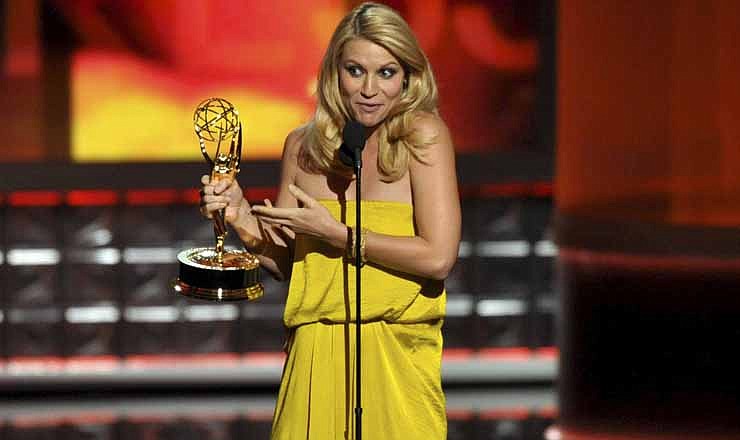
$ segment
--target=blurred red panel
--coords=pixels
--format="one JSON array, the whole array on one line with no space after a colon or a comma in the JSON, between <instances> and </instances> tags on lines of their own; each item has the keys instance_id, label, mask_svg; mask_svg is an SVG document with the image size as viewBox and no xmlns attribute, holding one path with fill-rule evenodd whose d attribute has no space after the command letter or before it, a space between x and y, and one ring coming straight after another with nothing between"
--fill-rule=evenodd
<instances>
[{"instance_id":1,"label":"blurred red panel","mask_svg":"<svg viewBox=\"0 0 740 440\"><path fill-rule=\"evenodd\" d=\"M179 201L179 195L177 190L164 189L160 190L148 189L144 189L140 190L130 190L125 193L125 202L130 205L160 205L173 204Z\"/></svg>"},{"instance_id":2,"label":"blurred red panel","mask_svg":"<svg viewBox=\"0 0 740 440\"><path fill-rule=\"evenodd\" d=\"M63 199L61 192L51 191L17 191L9 194L8 197L8 203L12 206L24 206L28 207L39 206L56 206L61 204Z\"/></svg>"},{"instance_id":3,"label":"blurred red panel","mask_svg":"<svg viewBox=\"0 0 740 440\"><path fill-rule=\"evenodd\" d=\"M117 203L119 198L117 192L110 190L74 190L67 193L67 204L73 206L102 206L113 205Z\"/></svg>"}]
</instances>

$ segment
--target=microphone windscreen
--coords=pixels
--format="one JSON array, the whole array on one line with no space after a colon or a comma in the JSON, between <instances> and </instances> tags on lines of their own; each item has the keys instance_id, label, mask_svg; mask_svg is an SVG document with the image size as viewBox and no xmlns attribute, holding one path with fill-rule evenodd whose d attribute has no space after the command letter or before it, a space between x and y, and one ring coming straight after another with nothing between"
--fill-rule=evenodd
<instances>
[{"instance_id":1,"label":"microphone windscreen","mask_svg":"<svg viewBox=\"0 0 740 440\"><path fill-rule=\"evenodd\" d=\"M366 139L365 127L360 123L351 119L346 124L343 130L342 137L343 142L350 150L363 149L365 145Z\"/></svg>"},{"instance_id":2,"label":"microphone windscreen","mask_svg":"<svg viewBox=\"0 0 740 440\"><path fill-rule=\"evenodd\" d=\"M354 150L349 149L345 143L342 143L337 153L340 160L343 164L349 167L353 167L354 163Z\"/></svg>"}]
</instances>

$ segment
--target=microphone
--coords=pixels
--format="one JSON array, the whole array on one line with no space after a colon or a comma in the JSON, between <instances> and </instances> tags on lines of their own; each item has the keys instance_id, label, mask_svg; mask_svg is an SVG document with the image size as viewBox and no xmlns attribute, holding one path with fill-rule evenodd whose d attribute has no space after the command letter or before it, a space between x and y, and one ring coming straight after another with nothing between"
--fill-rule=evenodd
<instances>
[{"instance_id":1,"label":"microphone","mask_svg":"<svg viewBox=\"0 0 740 440\"><path fill-rule=\"evenodd\" d=\"M355 304L356 308L355 319L356 324L355 371L356 375L355 384L356 388L355 395L355 427L357 440L362 439L362 427L361 418L362 414L361 395L362 390L361 341L361 273L360 269L364 263L362 260L361 195L362 151L367 140L364 126L355 120L351 120L346 123L342 133L342 144L338 152L338 156L343 164L354 168L356 189L355 206L354 251L356 272L355 277L356 285L355 289L356 297Z\"/></svg>"},{"instance_id":2,"label":"microphone","mask_svg":"<svg viewBox=\"0 0 740 440\"><path fill-rule=\"evenodd\" d=\"M343 142L339 149L338 154L340 161L347 166L352 167L361 166L361 153L365 146L366 138L365 127L360 123L351 119L345 126L342 133L342 138Z\"/></svg>"}]
</instances>

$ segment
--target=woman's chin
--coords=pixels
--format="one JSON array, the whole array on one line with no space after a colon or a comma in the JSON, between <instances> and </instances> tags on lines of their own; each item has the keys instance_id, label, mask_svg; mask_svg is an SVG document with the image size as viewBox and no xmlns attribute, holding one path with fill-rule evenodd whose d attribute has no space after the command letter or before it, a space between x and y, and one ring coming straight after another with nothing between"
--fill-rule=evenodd
<instances>
[{"instance_id":1,"label":"woman's chin","mask_svg":"<svg viewBox=\"0 0 740 440\"><path fill-rule=\"evenodd\" d=\"M369 128L374 127L383 122L385 115L368 114L360 112L356 117L356 121Z\"/></svg>"}]
</instances>

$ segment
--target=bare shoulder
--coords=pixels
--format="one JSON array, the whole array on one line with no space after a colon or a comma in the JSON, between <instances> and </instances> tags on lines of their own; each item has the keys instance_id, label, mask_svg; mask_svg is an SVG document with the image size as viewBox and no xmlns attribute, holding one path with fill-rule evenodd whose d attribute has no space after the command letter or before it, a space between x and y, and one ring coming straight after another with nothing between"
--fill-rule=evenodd
<instances>
[{"instance_id":1,"label":"bare shoulder","mask_svg":"<svg viewBox=\"0 0 740 440\"><path fill-rule=\"evenodd\" d=\"M284 159L289 158L293 159L297 158L303 144L307 130L307 125L303 125L296 128L289 133L286 138L284 144L283 157Z\"/></svg>"},{"instance_id":2,"label":"bare shoulder","mask_svg":"<svg viewBox=\"0 0 740 440\"><path fill-rule=\"evenodd\" d=\"M294 183L297 175L300 171L299 160L300 151L304 142L306 131L305 125L292 130L285 138L281 162L281 185L283 186L289 183Z\"/></svg>"},{"instance_id":3,"label":"bare shoulder","mask_svg":"<svg viewBox=\"0 0 740 440\"><path fill-rule=\"evenodd\" d=\"M425 112L415 112L412 122L412 129L418 133L419 137L425 145L422 149L422 153L421 158L427 165L442 160L448 160L450 155L454 156L454 148L448 127L441 117L433 113ZM416 159L411 162L418 162Z\"/></svg>"},{"instance_id":4,"label":"bare shoulder","mask_svg":"<svg viewBox=\"0 0 740 440\"><path fill-rule=\"evenodd\" d=\"M422 111L418 111L413 113L412 124L412 128L418 131L423 135L434 135L447 134L448 132L447 126L439 115L430 112Z\"/></svg>"}]
</instances>

